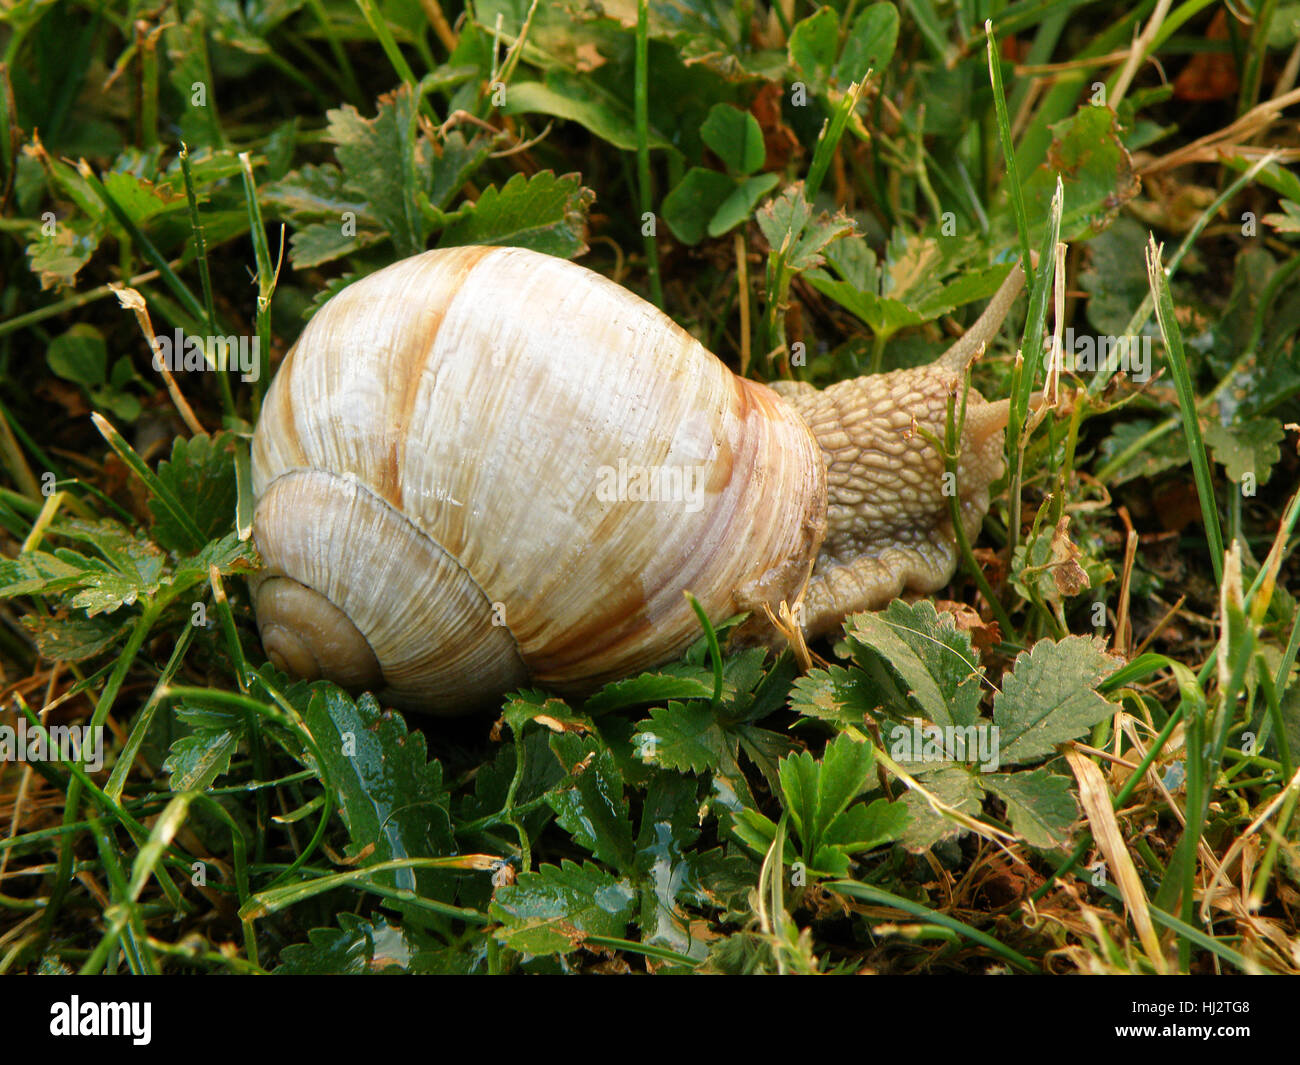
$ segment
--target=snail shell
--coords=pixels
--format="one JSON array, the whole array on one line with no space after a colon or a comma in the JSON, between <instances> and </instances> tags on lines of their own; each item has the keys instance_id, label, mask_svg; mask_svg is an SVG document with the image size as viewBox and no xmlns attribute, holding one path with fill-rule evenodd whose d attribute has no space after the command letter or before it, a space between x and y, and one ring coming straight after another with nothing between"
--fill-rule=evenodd
<instances>
[{"instance_id":1,"label":"snail shell","mask_svg":"<svg viewBox=\"0 0 1300 1065\"><path fill-rule=\"evenodd\" d=\"M273 379L253 440L254 540L267 568L254 580L254 603L265 649L273 664L302 677L326 676L350 688L379 689L395 705L445 712L469 709L525 682L576 692L676 657L699 635L699 623L682 593L689 589L715 621L762 602L794 601L813 568L826 525L828 463L807 422L770 388L735 376L685 331L645 301L582 266L522 249L474 246L425 252L378 271L336 294L313 318Z\"/></svg>"}]
</instances>

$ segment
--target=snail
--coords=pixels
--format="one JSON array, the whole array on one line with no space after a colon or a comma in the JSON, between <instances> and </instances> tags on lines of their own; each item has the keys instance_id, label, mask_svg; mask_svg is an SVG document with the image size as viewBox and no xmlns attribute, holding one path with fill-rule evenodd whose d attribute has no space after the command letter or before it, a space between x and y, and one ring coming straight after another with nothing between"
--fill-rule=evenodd
<instances>
[{"instance_id":1,"label":"snail","mask_svg":"<svg viewBox=\"0 0 1300 1065\"><path fill-rule=\"evenodd\" d=\"M943 438L947 400L960 390L966 367L999 327L1024 282L1016 265L973 328L931 365L847 380L822 390L795 381L766 385L736 376L668 316L610 280L575 263L520 248L472 246L427 251L384 268L335 294L312 318L272 381L253 437L254 540L265 566L253 579L251 595L269 661L291 674L376 691L391 705L445 713L467 710L529 683L571 694L675 659L701 634L684 591L690 591L715 623L747 609L760 631L782 602L792 605L808 639L829 632L850 612L878 608L905 591L931 593L950 581L957 561L941 457L917 427ZM1001 473L1006 401L991 403L969 390L957 481L963 525L973 538L989 506L989 486Z\"/></svg>"}]
</instances>

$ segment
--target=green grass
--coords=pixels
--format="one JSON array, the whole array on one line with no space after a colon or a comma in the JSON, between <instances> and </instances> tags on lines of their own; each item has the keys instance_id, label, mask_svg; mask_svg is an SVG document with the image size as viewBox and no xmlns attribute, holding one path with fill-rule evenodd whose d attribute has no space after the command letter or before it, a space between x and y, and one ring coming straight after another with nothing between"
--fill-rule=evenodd
<instances>
[{"instance_id":1,"label":"green grass","mask_svg":"<svg viewBox=\"0 0 1300 1065\"><path fill-rule=\"evenodd\" d=\"M1247 5L1251 25L1208 2L1059 5L639 3L625 21L522 0L419 6L372 0L145 9L73 1L11 5L0 18L0 204L0 664L5 688L0 727L42 743L64 725L103 728L104 752L0 759L0 972L577 972L610 962L658 972L1296 972L1294 898L1300 882L1300 703L1297 541L1300 413L1300 201L1291 75L1300 42L1273 0ZM794 655L727 650L734 619L708 619L685 659L570 702L532 688L506 696L498 713L447 720L386 712L373 698L293 681L266 664L249 604L250 438L273 371L314 310L347 283L425 247L518 243L598 269L657 304L739 373L818 384L929 361L974 319L1013 261L1025 263L1028 293L971 374L984 397L1010 399L1006 470L979 538L961 537L962 570L941 596L852 618L806 671ZM1148 337L1151 376L1106 366L1068 369L1047 411L1043 336ZM155 370L147 338L185 335L257 338L253 374ZM1001 766L982 774L948 748L931 760L897 746L913 719L1001 730ZM1106 793L1080 803L1081 757L1095 764ZM955 476L962 407L938 446Z\"/></svg>"}]
</instances>

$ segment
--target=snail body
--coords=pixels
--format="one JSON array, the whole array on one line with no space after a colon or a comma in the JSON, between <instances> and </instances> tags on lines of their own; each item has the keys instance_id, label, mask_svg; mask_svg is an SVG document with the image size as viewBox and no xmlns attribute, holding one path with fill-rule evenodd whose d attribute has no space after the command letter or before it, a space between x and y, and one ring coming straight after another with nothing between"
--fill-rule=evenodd
<instances>
[{"instance_id":1,"label":"snail body","mask_svg":"<svg viewBox=\"0 0 1300 1065\"><path fill-rule=\"evenodd\" d=\"M827 631L850 611L877 607L903 590L932 591L950 580L955 562L941 459L912 428L912 419L941 433L947 398L958 389L981 325L994 332L1023 281L1017 267L977 326L932 366L857 379L822 391L790 382L770 387L737 377L669 317L611 281L574 263L518 248L472 246L426 252L378 271L338 293L313 317L272 382L253 438L254 538L265 565L252 584L254 604L267 657L290 673L378 691L397 706L444 712L473 708L528 682L573 693L675 658L699 635L699 624L682 591L691 591L713 621L749 609L761 630L766 610L803 600L801 622L808 637ZM1005 405L987 404L971 390L959 473L964 523L973 534L988 509L988 484L999 475Z\"/></svg>"}]
</instances>

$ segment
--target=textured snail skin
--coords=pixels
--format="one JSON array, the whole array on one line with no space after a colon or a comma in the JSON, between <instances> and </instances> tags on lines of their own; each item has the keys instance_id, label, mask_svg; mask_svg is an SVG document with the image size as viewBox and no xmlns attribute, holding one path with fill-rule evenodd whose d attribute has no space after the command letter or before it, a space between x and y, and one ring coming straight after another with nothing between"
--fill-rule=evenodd
<instances>
[{"instance_id":1,"label":"textured snail skin","mask_svg":"<svg viewBox=\"0 0 1300 1065\"><path fill-rule=\"evenodd\" d=\"M528 682L572 694L675 658L700 634L683 592L690 590L715 622L747 609L761 638L776 642L765 611L803 600L802 624L809 637L828 631L850 612L878 607L904 590L932 592L950 580L956 561L941 459L916 427L942 438L947 400L960 391L966 365L997 328L1024 281L1017 267L972 330L931 366L847 381L822 391L792 382L769 387L734 376L686 332L646 302L583 266L518 248L465 247L427 252L394 264L346 288L319 310L283 363L268 393L253 440L254 538L266 566L253 581L254 604L268 658L291 673L378 691L386 702L413 709L455 713L488 704ZM989 404L971 390L958 473L963 524L973 536L988 508L988 486L1000 473L1005 403ZM663 502L607 492L612 472L690 471L697 491Z\"/></svg>"},{"instance_id":2,"label":"textured snail skin","mask_svg":"<svg viewBox=\"0 0 1300 1065\"><path fill-rule=\"evenodd\" d=\"M973 327L933 364L847 380L820 391L804 382L779 382L771 386L797 410L819 441L827 468L827 530L802 600L801 626L808 639L832 631L852 612L879 608L905 591L931 593L949 583L958 561L948 497L944 494L944 461L926 437L945 440L948 400L959 395L966 368L995 334L1023 286L1024 274L1017 265ZM1003 474L1003 429L1007 421L1008 402L988 403L972 388L967 394L956 481L964 533L973 541L989 508L989 486Z\"/></svg>"}]
</instances>

